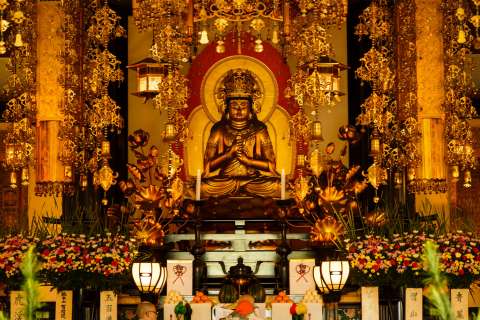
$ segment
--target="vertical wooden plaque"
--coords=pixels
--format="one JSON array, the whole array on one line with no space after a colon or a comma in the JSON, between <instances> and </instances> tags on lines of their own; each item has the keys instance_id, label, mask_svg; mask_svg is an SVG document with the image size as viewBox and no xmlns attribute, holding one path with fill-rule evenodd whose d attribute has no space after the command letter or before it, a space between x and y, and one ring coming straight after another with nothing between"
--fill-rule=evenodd
<instances>
[{"instance_id":1,"label":"vertical wooden plaque","mask_svg":"<svg viewBox=\"0 0 480 320\"><path fill-rule=\"evenodd\" d=\"M378 287L361 287L361 305L362 319L375 320L379 320L379 294Z\"/></svg>"}]
</instances>

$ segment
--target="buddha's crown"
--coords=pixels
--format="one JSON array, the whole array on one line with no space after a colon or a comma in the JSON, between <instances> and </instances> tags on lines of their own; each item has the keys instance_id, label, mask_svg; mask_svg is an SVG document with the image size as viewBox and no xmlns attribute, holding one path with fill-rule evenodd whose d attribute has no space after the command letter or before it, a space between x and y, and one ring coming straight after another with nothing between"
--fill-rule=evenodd
<instances>
[{"instance_id":1,"label":"buddha's crown","mask_svg":"<svg viewBox=\"0 0 480 320\"><path fill-rule=\"evenodd\" d=\"M258 94L257 92L256 81L253 75L249 70L241 69L233 69L228 72L225 77L223 81L223 86L222 90L225 98L236 97L249 97L253 98Z\"/></svg>"}]
</instances>

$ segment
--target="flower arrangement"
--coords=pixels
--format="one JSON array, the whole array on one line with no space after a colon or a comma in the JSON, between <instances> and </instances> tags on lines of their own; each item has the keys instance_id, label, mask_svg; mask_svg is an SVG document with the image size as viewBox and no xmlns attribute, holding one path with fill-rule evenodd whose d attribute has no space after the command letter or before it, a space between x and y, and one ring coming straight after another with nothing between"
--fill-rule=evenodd
<instances>
[{"instance_id":1,"label":"flower arrangement","mask_svg":"<svg viewBox=\"0 0 480 320\"><path fill-rule=\"evenodd\" d=\"M7 236L5 239L0 239L0 280L7 280L19 277L20 275L20 266L25 256L30 245L35 245L38 239L20 234Z\"/></svg>"},{"instance_id":2,"label":"flower arrangement","mask_svg":"<svg viewBox=\"0 0 480 320\"><path fill-rule=\"evenodd\" d=\"M387 281L387 275L391 272L394 261L390 255L389 247L390 245L389 239L379 236L368 236L364 239L357 239L357 241L350 242L350 240L345 240L346 244L347 258L349 260L352 274L356 280L360 285L367 284L367 285L378 284L382 281Z\"/></svg>"},{"instance_id":3,"label":"flower arrangement","mask_svg":"<svg viewBox=\"0 0 480 320\"><path fill-rule=\"evenodd\" d=\"M468 288L473 281L480 278L480 239L476 238L470 233L463 233L461 230L456 232L443 235L436 239L441 254L440 259L440 270L446 274L451 286L457 288Z\"/></svg>"},{"instance_id":4,"label":"flower arrangement","mask_svg":"<svg viewBox=\"0 0 480 320\"><path fill-rule=\"evenodd\" d=\"M42 241L32 237L28 237L20 234L7 237L0 242L0 278L4 278L15 284L20 276L20 265L29 246L34 245L41 264L39 276L58 288L72 288L76 286L108 287L107 282L113 279L117 280L129 275L128 271L136 250L136 244L122 235L107 234L103 236L99 235L88 237L81 235L63 233L55 236L48 236Z\"/></svg>"},{"instance_id":5,"label":"flower arrangement","mask_svg":"<svg viewBox=\"0 0 480 320\"><path fill-rule=\"evenodd\" d=\"M133 260L136 246L134 242L121 235L113 235L109 233L103 236L99 235L88 237L81 235L63 233L55 236L49 236L37 246L37 250L43 263L42 273L50 283L56 286L70 287L75 284L68 280L81 281L88 281L93 274L98 279L93 285L126 275Z\"/></svg>"},{"instance_id":6,"label":"flower arrangement","mask_svg":"<svg viewBox=\"0 0 480 320\"><path fill-rule=\"evenodd\" d=\"M379 236L370 236L354 241L346 241L347 258L349 259L352 271L356 276L358 284L381 285L385 284L394 285L406 285L421 286L426 273L422 259L423 251L423 242L432 241L437 243L441 252L440 263L440 270L446 274L452 287L468 287L474 281L480 278L480 241L470 233L459 231L442 235L429 235L416 231L408 233L395 234L391 239Z\"/></svg>"}]
</instances>

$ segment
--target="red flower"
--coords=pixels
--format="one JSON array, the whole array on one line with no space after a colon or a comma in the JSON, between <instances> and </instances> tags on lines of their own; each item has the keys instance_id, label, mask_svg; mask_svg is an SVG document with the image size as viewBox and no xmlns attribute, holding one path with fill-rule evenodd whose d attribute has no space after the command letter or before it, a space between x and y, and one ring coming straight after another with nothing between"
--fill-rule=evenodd
<instances>
[{"instance_id":1,"label":"red flower","mask_svg":"<svg viewBox=\"0 0 480 320\"><path fill-rule=\"evenodd\" d=\"M64 253L64 249L60 248L56 250L56 255L63 255Z\"/></svg>"},{"instance_id":2,"label":"red flower","mask_svg":"<svg viewBox=\"0 0 480 320\"><path fill-rule=\"evenodd\" d=\"M296 305L297 307L296 303L293 303L290 308L290 314L292 315L296 315Z\"/></svg>"},{"instance_id":3,"label":"red flower","mask_svg":"<svg viewBox=\"0 0 480 320\"><path fill-rule=\"evenodd\" d=\"M66 269L62 266L58 269L58 271L63 273L63 271L64 273Z\"/></svg>"},{"instance_id":4,"label":"red flower","mask_svg":"<svg viewBox=\"0 0 480 320\"><path fill-rule=\"evenodd\" d=\"M71 265L73 261L72 262L72 258L67 258L66 261L67 264Z\"/></svg>"},{"instance_id":5,"label":"red flower","mask_svg":"<svg viewBox=\"0 0 480 320\"><path fill-rule=\"evenodd\" d=\"M43 257L44 256L48 256L50 254L50 250L46 249L45 248L42 252Z\"/></svg>"},{"instance_id":6,"label":"red flower","mask_svg":"<svg viewBox=\"0 0 480 320\"><path fill-rule=\"evenodd\" d=\"M463 269L459 269L458 273L459 273L460 276L463 276L464 274L464 270Z\"/></svg>"},{"instance_id":7,"label":"red flower","mask_svg":"<svg viewBox=\"0 0 480 320\"><path fill-rule=\"evenodd\" d=\"M111 263L111 264L113 267L117 267L118 266L118 262L115 260L114 259Z\"/></svg>"}]
</instances>

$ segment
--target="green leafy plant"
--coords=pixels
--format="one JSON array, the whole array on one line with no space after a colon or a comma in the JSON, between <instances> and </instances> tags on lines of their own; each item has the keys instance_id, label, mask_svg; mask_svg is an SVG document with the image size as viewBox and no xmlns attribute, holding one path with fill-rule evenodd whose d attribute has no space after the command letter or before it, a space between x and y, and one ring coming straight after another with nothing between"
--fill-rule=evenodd
<instances>
[{"instance_id":1,"label":"green leafy plant","mask_svg":"<svg viewBox=\"0 0 480 320\"><path fill-rule=\"evenodd\" d=\"M440 270L440 256L438 250L438 246L432 241L427 241L424 246L424 252L423 259L428 275L425 281L427 288L427 296L431 304L430 314L442 320L456 320L456 319L453 313L448 291L448 282L446 277ZM473 318L480 320L480 312Z\"/></svg>"},{"instance_id":2,"label":"green leafy plant","mask_svg":"<svg viewBox=\"0 0 480 320\"><path fill-rule=\"evenodd\" d=\"M26 303L25 303L23 312L25 320L35 320L35 311L42 306L38 298L39 296L39 288L40 284L37 279L36 275L40 267L34 250L34 246L30 246L26 254L21 266L21 271L24 278L24 281L22 285L22 289L25 293ZM7 320L7 317L0 311L0 320Z\"/></svg>"}]
</instances>

